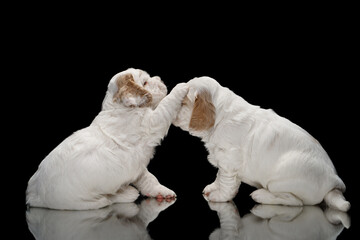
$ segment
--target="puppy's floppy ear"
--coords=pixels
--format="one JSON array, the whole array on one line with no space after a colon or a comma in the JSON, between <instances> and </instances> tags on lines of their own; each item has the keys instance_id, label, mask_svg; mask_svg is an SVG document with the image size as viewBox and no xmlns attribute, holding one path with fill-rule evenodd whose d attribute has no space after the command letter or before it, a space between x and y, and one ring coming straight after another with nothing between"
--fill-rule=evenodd
<instances>
[{"instance_id":1,"label":"puppy's floppy ear","mask_svg":"<svg viewBox=\"0 0 360 240\"><path fill-rule=\"evenodd\" d=\"M192 113L190 121L189 128L193 130L200 131L206 130L214 126L215 122L215 108L212 102L211 94L206 91L202 91L197 94L197 95Z\"/></svg>"},{"instance_id":2,"label":"puppy's floppy ear","mask_svg":"<svg viewBox=\"0 0 360 240\"><path fill-rule=\"evenodd\" d=\"M140 86L136 84L133 78L132 74L126 74L119 76L116 82L118 89L118 91L114 94L113 99L114 102L120 100L125 106L130 107L144 107L149 106L152 101L152 96L147 90Z\"/></svg>"}]
</instances>

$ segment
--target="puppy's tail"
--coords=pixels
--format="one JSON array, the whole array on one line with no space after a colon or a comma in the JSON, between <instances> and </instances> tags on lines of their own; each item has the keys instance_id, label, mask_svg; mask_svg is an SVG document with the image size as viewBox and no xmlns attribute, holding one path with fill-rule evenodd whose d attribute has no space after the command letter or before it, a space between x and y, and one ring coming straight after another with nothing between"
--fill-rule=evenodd
<instances>
[{"instance_id":1,"label":"puppy's tail","mask_svg":"<svg viewBox=\"0 0 360 240\"><path fill-rule=\"evenodd\" d=\"M346 201L342 193L339 189L334 189L325 195L324 200L329 207L345 212L349 210L351 205L350 204L348 201Z\"/></svg>"}]
</instances>

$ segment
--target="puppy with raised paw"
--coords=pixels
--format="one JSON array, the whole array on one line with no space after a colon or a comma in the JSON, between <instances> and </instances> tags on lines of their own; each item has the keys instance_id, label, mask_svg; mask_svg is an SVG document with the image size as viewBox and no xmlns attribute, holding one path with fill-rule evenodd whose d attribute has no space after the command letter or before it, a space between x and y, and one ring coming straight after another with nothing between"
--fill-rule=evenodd
<instances>
[{"instance_id":1,"label":"puppy with raised paw","mask_svg":"<svg viewBox=\"0 0 360 240\"><path fill-rule=\"evenodd\" d=\"M350 203L344 199L345 185L337 174L333 164L328 155L317 140L300 127L270 110L266 110L250 104L227 88L223 87L214 79L207 77L194 78L188 82L189 91L183 102L177 118L173 123L193 135L201 138L209 152L208 161L218 169L216 180L205 188L203 193L209 201L218 202L225 202L234 198L242 181L257 188L251 195L256 202L264 204L274 204L298 206L305 205L316 205L324 200L330 207L346 212L350 207Z\"/></svg>"},{"instance_id":2,"label":"puppy with raised paw","mask_svg":"<svg viewBox=\"0 0 360 240\"><path fill-rule=\"evenodd\" d=\"M40 207L56 209L64 209L81 210L102 208L113 203L124 202L132 202L137 199L140 191L143 195L165 199L174 199L176 196L174 192L159 183L155 176L150 173L147 169L150 159L154 156L155 147L158 146L167 133L181 106L181 102L189 90L185 83L179 84L167 96L167 88L158 76L152 77L144 71L131 68L117 74L110 80L101 111L89 126L74 133L67 138L46 156L33 176L29 179L26 195L26 203L31 207Z\"/></svg>"}]
</instances>

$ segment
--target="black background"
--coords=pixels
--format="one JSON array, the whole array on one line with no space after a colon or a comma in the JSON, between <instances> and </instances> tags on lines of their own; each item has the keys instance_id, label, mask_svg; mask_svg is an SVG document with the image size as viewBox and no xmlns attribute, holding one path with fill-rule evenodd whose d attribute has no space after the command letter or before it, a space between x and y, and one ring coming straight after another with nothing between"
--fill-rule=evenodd
<instances>
[{"instance_id":1,"label":"black background","mask_svg":"<svg viewBox=\"0 0 360 240\"><path fill-rule=\"evenodd\" d=\"M221 85L229 88L252 104L271 109L305 129L321 143L331 158L340 176L348 187L345 196L353 205L349 213L352 219L352 228L344 231L338 239L347 239L356 229L356 217L354 213L358 208L355 200L357 179L356 166L358 156L354 154L358 145L357 108L358 52L353 24L353 17L347 8L333 7L329 9L319 8L301 11L273 12L264 15L253 9L251 14L244 16L244 10L219 16L216 11L202 11L176 15L159 13L137 12L124 16L120 10L109 23L93 12L77 18L79 12L87 12L81 9L55 14L51 11L41 14L28 14L18 23L9 27L4 49L7 53L4 70L10 71L3 91L7 94L4 109L5 130L10 130L9 140L5 150L11 153L10 166L5 169L15 173L8 183L16 194L11 193L11 204L15 218L10 224L24 234L26 239L32 239L25 220L25 192L28 180L36 170L42 159L64 139L74 132L89 125L100 110L109 80L113 75L130 67L143 69L151 75L159 75L170 90L178 83L187 81L194 77L209 76L217 80ZM171 126L168 135L158 147L149 168L161 183L175 191L178 196L177 202L162 213L149 227L150 235L155 239L169 238L169 233L184 237L193 231L199 232L204 240L219 225L216 213L210 210L201 195L202 189L215 179L216 170L206 160L207 153L201 141L178 128ZM254 204L249 195L254 189L242 183L235 201L241 215L248 213ZM139 14L144 18L137 23L133 23Z\"/></svg>"}]
</instances>

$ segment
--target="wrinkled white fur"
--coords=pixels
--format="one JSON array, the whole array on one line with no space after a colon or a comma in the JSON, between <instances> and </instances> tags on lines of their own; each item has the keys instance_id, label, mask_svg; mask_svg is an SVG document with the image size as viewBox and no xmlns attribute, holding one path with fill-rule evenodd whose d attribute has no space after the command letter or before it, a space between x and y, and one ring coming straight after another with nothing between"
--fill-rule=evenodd
<instances>
[{"instance_id":1,"label":"wrinkled white fur","mask_svg":"<svg viewBox=\"0 0 360 240\"><path fill-rule=\"evenodd\" d=\"M29 181L27 191L27 204L34 207L41 207L57 209L68 209L79 210L100 208L116 202L132 202L137 199L140 192L145 195L154 197L160 195L164 197L170 196L175 198L175 192L161 185L156 178L146 168L150 160L153 156L155 147L159 144L166 134L179 109L183 98L187 91L185 84L178 84L167 97L167 88L161 81L159 77L150 77L146 72L135 69L129 69L116 75L110 80L101 111L89 126L74 133L57 146L40 164L38 169ZM152 107L127 107L124 103L113 101L113 96L118 90L115 81L120 74L131 73L136 83L142 87L146 81L145 89L149 91L153 97ZM128 101L136 102L135 98Z\"/></svg>"},{"instance_id":2,"label":"wrinkled white fur","mask_svg":"<svg viewBox=\"0 0 360 240\"><path fill-rule=\"evenodd\" d=\"M260 188L251 194L252 198L257 202L265 204L304 205L312 205L320 203L325 197L326 202L332 207L345 211L349 210L350 204L343 199L342 192L346 189L343 181L339 178L329 157L317 140L304 130L295 124L284 118L279 116L271 109L267 110L250 104L227 88L223 87L214 79L207 77L201 77L188 81L189 91L187 97L191 104L184 105L181 109L174 124L193 135L201 138L209 152L208 161L219 169L216 180L204 189L204 193L209 201L220 202L229 201L235 197L241 182ZM212 98L212 102L216 111L215 126L203 131L195 131L189 128L189 124L194 102L198 92L208 91ZM326 201L330 199L334 201Z\"/></svg>"}]
</instances>

